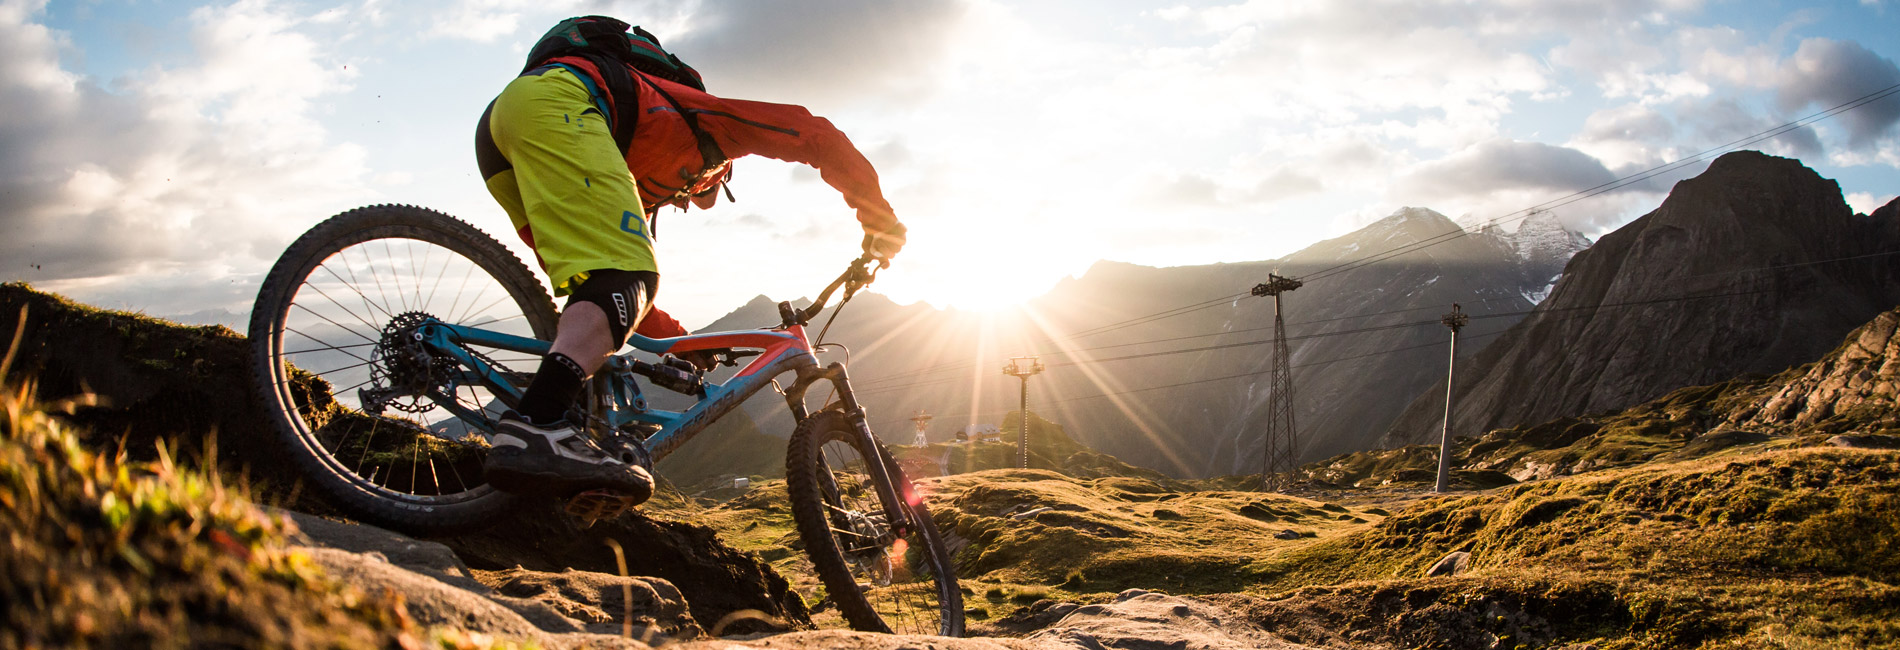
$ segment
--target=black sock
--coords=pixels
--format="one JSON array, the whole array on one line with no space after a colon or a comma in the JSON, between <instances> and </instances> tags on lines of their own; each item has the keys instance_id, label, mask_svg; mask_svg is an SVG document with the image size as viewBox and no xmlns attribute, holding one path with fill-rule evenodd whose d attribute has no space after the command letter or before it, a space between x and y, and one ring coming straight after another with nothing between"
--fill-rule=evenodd
<instances>
[{"instance_id":1,"label":"black sock","mask_svg":"<svg viewBox=\"0 0 1900 650\"><path fill-rule=\"evenodd\" d=\"M544 358L524 394L518 406L518 411L532 423L544 425L563 420L579 394L585 380L585 373L579 364L565 354L551 353Z\"/></svg>"}]
</instances>

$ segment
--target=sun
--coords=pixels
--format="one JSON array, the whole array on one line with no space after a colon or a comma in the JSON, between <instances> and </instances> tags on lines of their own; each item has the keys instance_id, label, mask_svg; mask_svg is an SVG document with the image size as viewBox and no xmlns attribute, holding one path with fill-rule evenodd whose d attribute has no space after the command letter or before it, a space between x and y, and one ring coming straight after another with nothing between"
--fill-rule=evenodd
<instances>
[{"instance_id":1,"label":"sun","mask_svg":"<svg viewBox=\"0 0 1900 650\"><path fill-rule=\"evenodd\" d=\"M1056 264L1031 260L969 260L965 263L927 260L914 268L891 274L889 284L880 277L879 288L900 303L923 301L937 307L983 313L996 313L1018 309L1031 300L1046 293L1070 272Z\"/></svg>"}]
</instances>

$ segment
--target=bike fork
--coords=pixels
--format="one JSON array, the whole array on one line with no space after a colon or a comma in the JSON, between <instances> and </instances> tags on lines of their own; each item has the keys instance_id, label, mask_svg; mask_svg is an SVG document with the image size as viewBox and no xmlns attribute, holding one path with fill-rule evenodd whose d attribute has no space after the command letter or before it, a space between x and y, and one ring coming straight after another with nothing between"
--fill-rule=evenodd
<instances>
[{"instance_id":1,"label":"bike fork","mask_svg":"<svg viewBox=\"0 0 1900 650\"><path fill-rule=\"evenodd\" d=\"M787 392L787 399L796 419L802 421L808 414L803 398L805 389L820 379L829 380L837 390L844 414L852 425L861 450L869 451L865 459L866 471L871 474L888 522L900 537L906 535L911 527L908 494L900 494L893 468L887 467L880 452L882 447L871 430L862 408L849 384L847 372L842 364L832 363L819 372L802 373L793 390ZM824 480L830 482L829 472L825 472Z\"/></svg>"}]
</instances>

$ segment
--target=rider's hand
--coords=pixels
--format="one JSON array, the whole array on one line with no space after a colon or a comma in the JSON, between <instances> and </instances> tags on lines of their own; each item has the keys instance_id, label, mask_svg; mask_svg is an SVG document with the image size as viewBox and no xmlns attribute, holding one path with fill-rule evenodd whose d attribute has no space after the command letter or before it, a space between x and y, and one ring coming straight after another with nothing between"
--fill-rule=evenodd
<instances>
[{"instance_id":1,"label":"rider's hand","mask_svg":"<svg viewBox=\"0 0 1900 650\"><path fill-rule=\"evenodd\" d=\"M868 230L862 244L863 250L867 256L878 261L880 268L888 267L891 259L900 251L907 241L906 237L907 229L903 224L894 222L891 227L882 231L873 232Z\"/></svg>"}]
</instances>

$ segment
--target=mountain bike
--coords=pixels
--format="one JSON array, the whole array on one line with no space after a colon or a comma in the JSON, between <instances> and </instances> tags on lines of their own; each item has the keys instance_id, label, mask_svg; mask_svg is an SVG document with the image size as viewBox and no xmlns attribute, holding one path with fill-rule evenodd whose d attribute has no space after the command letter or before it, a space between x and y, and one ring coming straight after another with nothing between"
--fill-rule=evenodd
<instances>
[{"instance_id":1,"label":"mountain bike","mask_svg":"<svg viewBox=\"0 0 1900 650\"><path fill-rule=\"evenodd\" d=\"M368 523L420 535L452 534L488 526L522 502L484 482L481 464L501 413L514 406L554 336L557 313L543 286L515 255L481 230L445 214L413 206L381 205L344 212L313 227L286 250L263 282L250 322L256 386L285 448L307 479L344 511ZM768 328L655 339L632 335L632 351L609 358L573 412L603 447L629 462L664 458L768 385L783 394L797 424L787 444L786 484L793 520L824 588L850 626L862 630L957 636L963 630L963 610L953 562L921 496L871 430L842 363L821 364L817 355L840 345L811 342L805 331L841 287L839 309L876 277L877 264L860 258L803 309L779 303L780 323ZM674 355L688 351L705 355L738 371L721 384ZM823 406L809 408L806 395L822 384L831 388ZM674 411L657 406L665 398L686 405Z\"/></svg>"}]
</instances>

